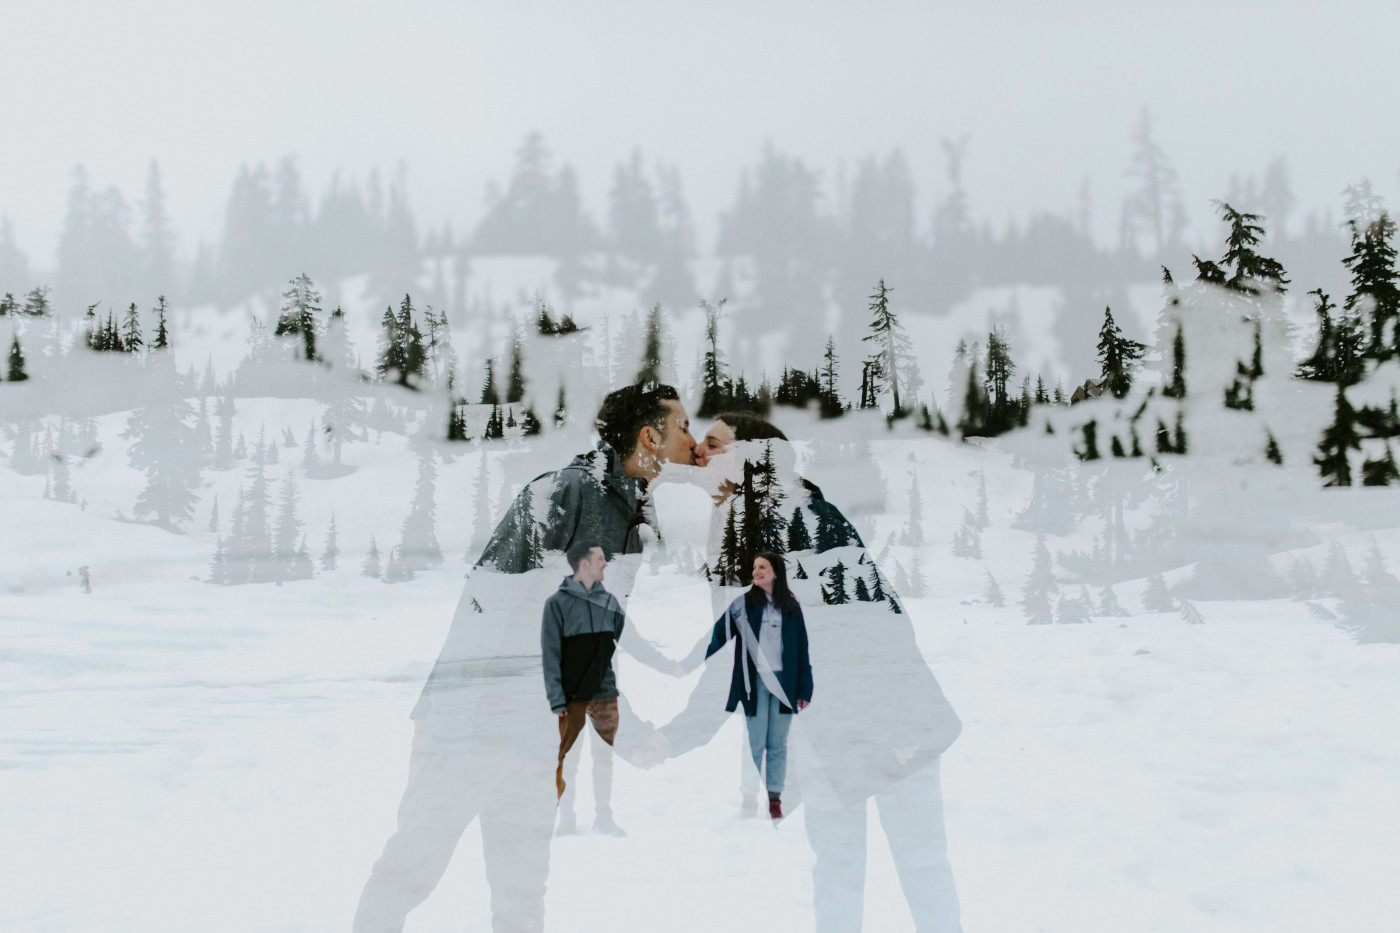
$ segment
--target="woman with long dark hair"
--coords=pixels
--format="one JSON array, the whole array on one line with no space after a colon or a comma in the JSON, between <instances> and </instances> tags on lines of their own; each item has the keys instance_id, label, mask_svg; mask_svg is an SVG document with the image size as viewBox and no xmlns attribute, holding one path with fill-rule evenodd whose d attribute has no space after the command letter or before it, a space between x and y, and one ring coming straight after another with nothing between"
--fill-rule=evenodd
<instances>
[{"instance_id":1,"label":"woman with long dark hair","mask_svg":"<svg viewBox=\"0 0 1400 933\"><path fill-rule=\"evenodd\" d=\"M726 711L732 712L742 703L745 715L750 748L756 768L765 774L771 819L782 818L781 797L786 775L787 739L792 714L806 708L812 698L813 682L805 623L801 608L788 586L785 561L779 554L763 553L753 558L753 586L734 600L716 623L706 657L718 651L730 638L738 638Z\"/></svg>"}]
</instances>

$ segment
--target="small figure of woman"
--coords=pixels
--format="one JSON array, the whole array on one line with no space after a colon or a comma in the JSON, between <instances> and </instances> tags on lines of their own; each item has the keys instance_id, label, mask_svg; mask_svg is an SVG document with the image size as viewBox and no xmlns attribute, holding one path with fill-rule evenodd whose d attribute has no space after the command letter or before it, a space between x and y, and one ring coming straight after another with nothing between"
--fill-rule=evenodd
<instances>
[{"instance_id":1,"label":"small figure of woman","mask_svg":"<svg viewBox=\"0 0 1400 933\"><path fill-rule=\"evenodd\" d=\"M715 625L706 656L714 655L730 638L738 639L726 711L732 712L742 703L755 767L766 775L770 817L775 820L782 818L781 797L785 779L788 735L792 714L808 707L814 690L805 623L800 606L788 586L785 561L778 554L764 553L754 557L752 587L733 601Z\"/></svg>"}]
</instances>

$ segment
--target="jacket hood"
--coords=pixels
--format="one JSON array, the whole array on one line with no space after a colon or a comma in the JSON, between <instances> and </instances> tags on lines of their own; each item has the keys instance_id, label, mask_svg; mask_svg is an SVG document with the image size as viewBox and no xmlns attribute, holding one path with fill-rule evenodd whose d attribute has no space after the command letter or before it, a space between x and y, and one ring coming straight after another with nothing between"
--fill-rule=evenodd
<instances>
[{"instance_id":1,"label":"jacket hood","mask_svg":"<svg viewBox=\"0 0 1400 933\"><path fill-rule=\"evenodd\" d=\"M621 612L620 606L610 592L606 589L601 581L595 584L591 590L587 589L571 576L566 576L559 585L558 590L577 598L585 600L601 608Z\"/></svg>"}]
</instances>

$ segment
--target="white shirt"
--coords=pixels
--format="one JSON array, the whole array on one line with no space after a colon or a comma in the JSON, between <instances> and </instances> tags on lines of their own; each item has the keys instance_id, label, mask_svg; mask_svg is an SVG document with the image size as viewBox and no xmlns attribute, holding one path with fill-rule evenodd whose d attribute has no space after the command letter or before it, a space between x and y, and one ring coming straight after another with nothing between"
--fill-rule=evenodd
<instances>
[{"instance_id":1,"label":"white shirt","mask_svg":"<svg viewBox=\"0 0 1400 933\"><path fill-rule=\"evenodd\" d=\"M760 624L759 655L755 660L760 669L766 668L774 673L782 671L782 613L769 599L765 606Z\"/></svg>"}]
</instances>

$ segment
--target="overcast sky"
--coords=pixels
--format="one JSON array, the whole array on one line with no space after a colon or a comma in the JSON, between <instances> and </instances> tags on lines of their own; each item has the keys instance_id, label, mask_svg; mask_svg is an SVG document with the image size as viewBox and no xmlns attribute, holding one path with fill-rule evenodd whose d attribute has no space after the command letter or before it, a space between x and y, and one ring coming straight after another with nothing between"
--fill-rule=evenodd
<instances>
[{"instance_id":1,"label":"overcast sky","mask_svg":"<svg viewBox=\"0 0 1400 933\"><path fill-rule=\"evenodd\" d=\"M707 249L717 214L731 203L739 174L766 142L806 160L829 180L864 155L902 148L919 182L921 219L946 189L940 139L970 137L965 180L976 216L998 225L1038 210L1072 211L1082 179L1089 178L1096 230L1106 240L1115 229L1133 121L1143 106L1152 109L1156 136L1179 171L1198 236L1233 171L1261 174L1271 157L1287 156L1302 213L1339 204L1341 187L1365 175L1392 201L1400 190L1400 122L1396 114L1400 4L1385 2L1046 3L1042 2L921 3L653 2L398 2L367 14L346 3L5 2L0 67L0 201L33 265L50 269L72 164L85 163L95 188L116 185L135 203L151 156L161 162L181 255L190 256L200 236L214 241L238 164L294 154L316 196L335 170L361 179L375 166L388 173L403 158L419 225L468 230L479 217L486 181L506 178L522 135L540 129L555 154L578 169L588 207L601 223L613 165L633 149L678 164Z\"/></svg>"}]
</instances>

